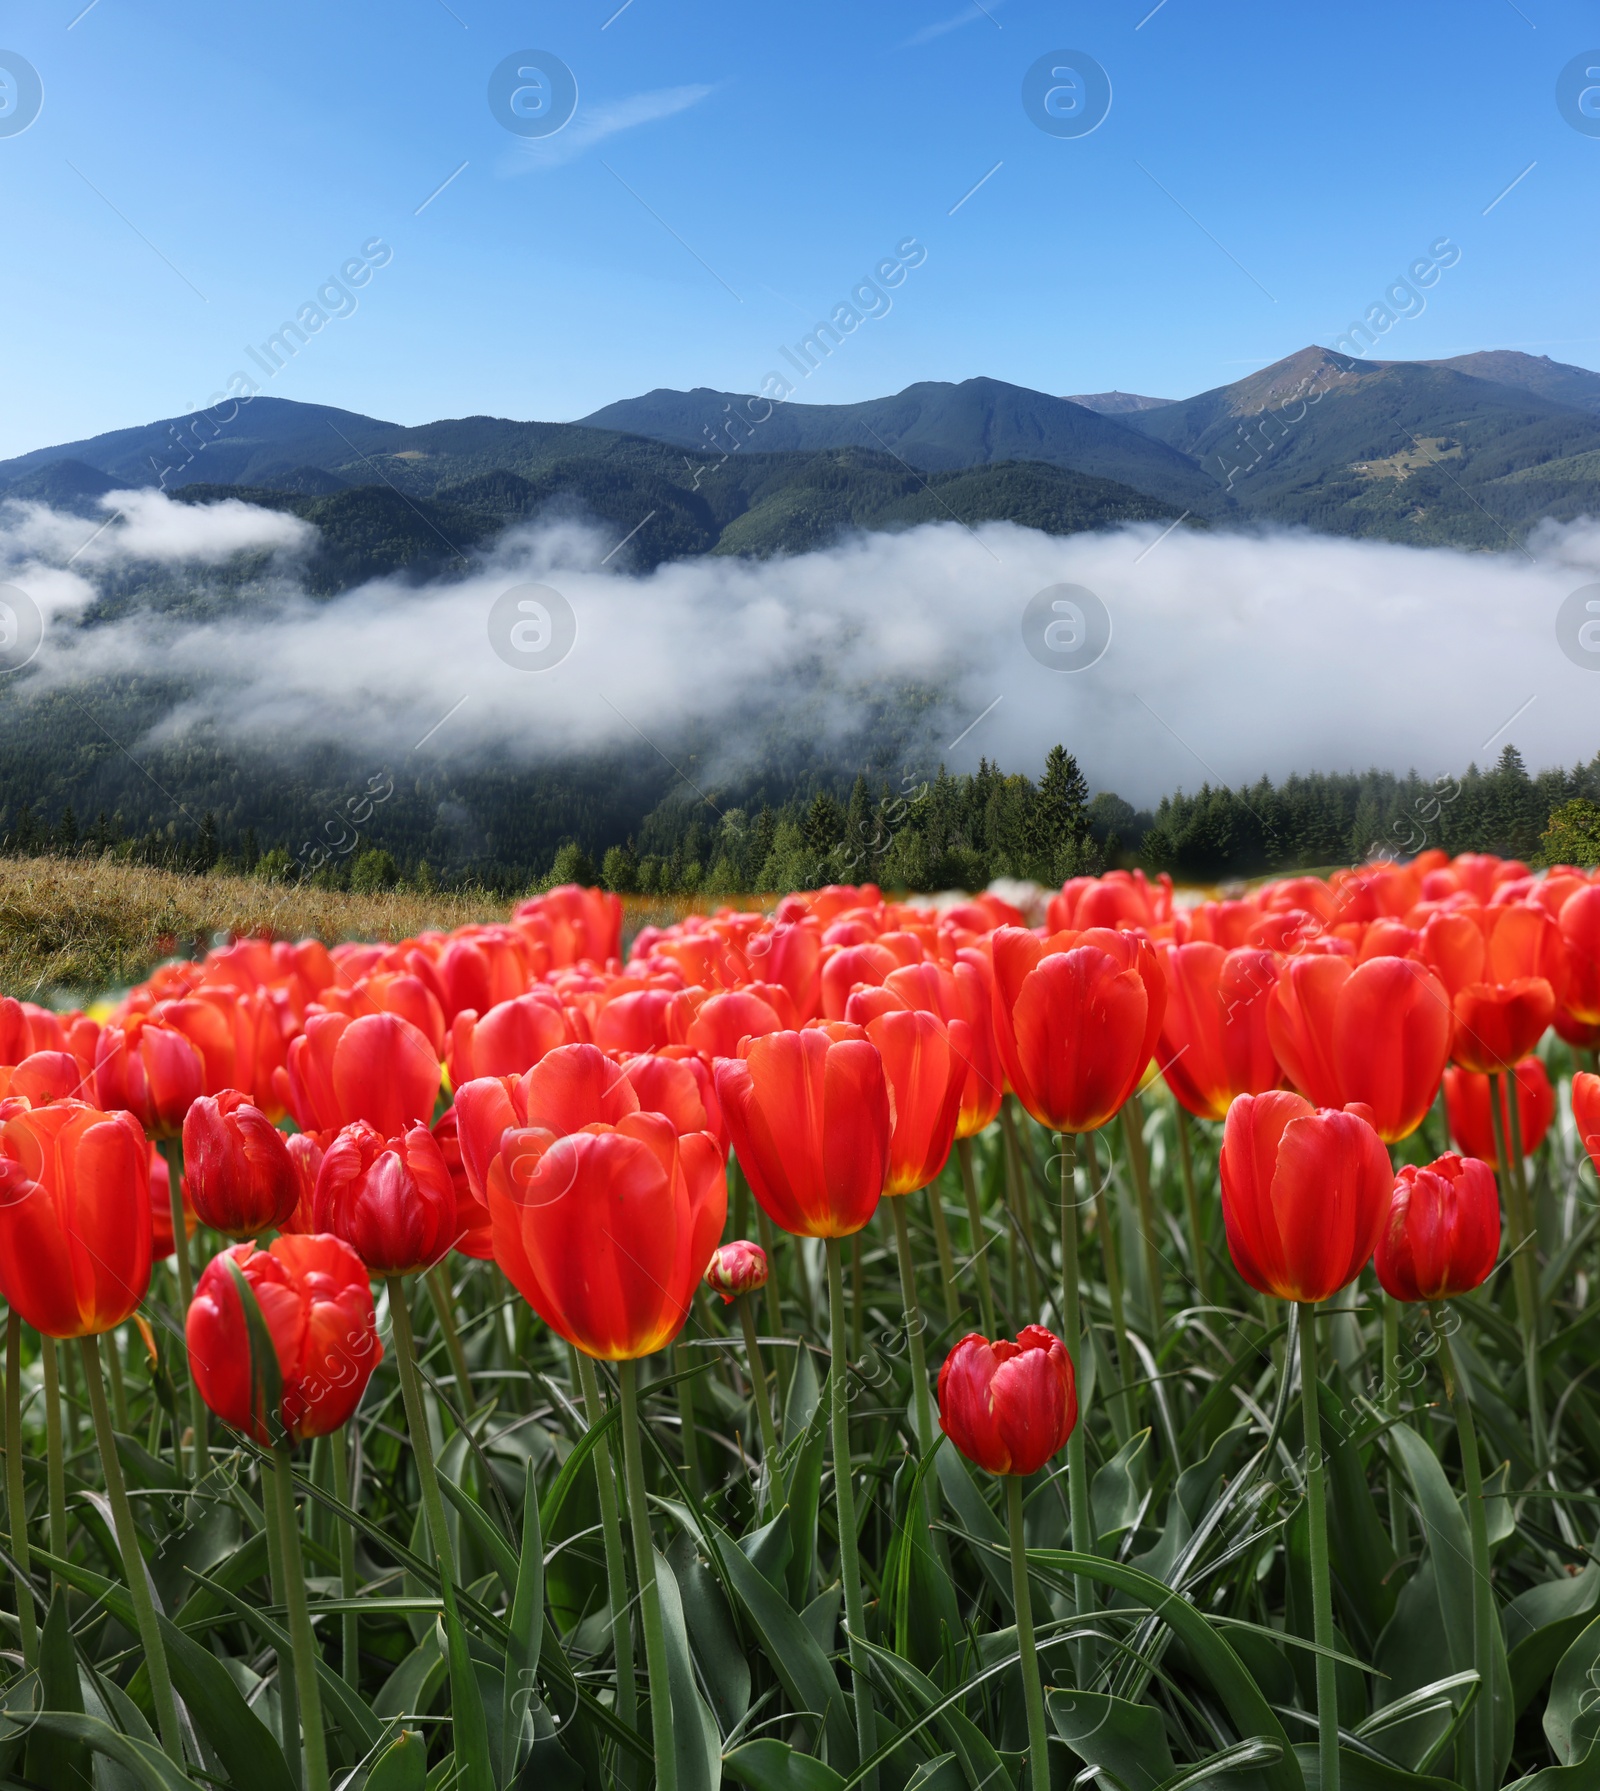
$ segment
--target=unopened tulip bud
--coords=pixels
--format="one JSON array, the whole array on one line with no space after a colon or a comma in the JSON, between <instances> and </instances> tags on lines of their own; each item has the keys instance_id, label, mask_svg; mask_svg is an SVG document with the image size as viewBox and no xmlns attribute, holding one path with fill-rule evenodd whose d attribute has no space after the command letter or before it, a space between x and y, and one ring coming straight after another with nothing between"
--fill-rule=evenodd
<instances>
[{"instance_id":1,"label":"unopened tulip bud","mask_svg":"<svg viewBox=\"0 0 1600 1791\"><path fill-rule=\"evenodd\" d=\"M253 1238L266 1230L282 1227L295 1211L300 1186L283 1136L262 1111L236 1090L224 1090L219 1094L202 1096L191 1105L183 1125L184 1159L189 1196L201 1221L234 1239Z\"/></svg>"},{"instance_id":2,"label":"unopened tulip bud","mask_svg":"<svg viewBox=\"0 0 1600 1791\"><path fill-rule=\"evenodd\" d=\"M975 1333L965 1337L954 1347L939 1373L938 1394L941 1428L964 1456L993 1475L1031 1475L1064 1446L1076 1424L1078 1408L1073 1367L1061 1340L1043 1327L1030 1324L1012 1341L1003 1338L992 1342Z\"/></svg>"},{"instance_id":3,"label":"unopened tulip bud","mask_svg":"<svg viewBox=\"0 0 1600 1791\"><path fill-rule=\"evenodd\" d=\"M765 1286L769 1277L769 1264L764 1250L756 1243L746 1240L739 1240L719 1247L714 1253L705 1274L706 1285L720 1295L725 1304L731 1304L738 1295L754 1292Z\"/></svg>"}]
</instances>

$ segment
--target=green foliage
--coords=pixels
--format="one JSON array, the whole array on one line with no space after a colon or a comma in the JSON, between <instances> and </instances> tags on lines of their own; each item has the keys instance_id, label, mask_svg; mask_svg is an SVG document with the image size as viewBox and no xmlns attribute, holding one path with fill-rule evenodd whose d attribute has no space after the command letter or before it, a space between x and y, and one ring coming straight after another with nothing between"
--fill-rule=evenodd
<instances>
[{"instance_id":1,"label":"green foliage","mask_svg":"<svg viewBox=\"0 0 1600 1791\"><path fill-rule=\"evenodd\" d=\"M1589 868L1600 862L1600 805L1593 800L1580 797L1563 804L1552 812L1547 826L1539 841L1539 861L1547 865L1566 864Z\"/></svg>"},{"instance_id":2,"label":"green foliage","mask_svg":"<svg viewBox=\"0 0 1600 1791\"><path fill-rule=\"evenodd\" d=\"M399 871L392 854L383 848L371 847L355 857L350 868L349 887L353 893L368 894L395 887L399 880Z\"/></svg>"}]
</instances>

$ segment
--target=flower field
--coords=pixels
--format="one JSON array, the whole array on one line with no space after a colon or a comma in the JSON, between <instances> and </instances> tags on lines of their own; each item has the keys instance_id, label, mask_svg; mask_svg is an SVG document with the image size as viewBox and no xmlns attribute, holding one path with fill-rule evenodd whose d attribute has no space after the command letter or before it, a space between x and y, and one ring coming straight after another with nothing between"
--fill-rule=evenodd
<instances>
[{"instance_id":1,"label":"flower field","mask_svg":"<svg viewBox=\"0 0 1600 1791\"><path fill-rule=\"evenodd\" d=\"M87 1013L0 999L0 1293L6 1298L0 1782L18 1787L347 1791L1045 1791L1295 1791L1600 1787L1600 1343L1594 1317L1600 1106L1600 878L1434 852L1187 905L1136 872L1074 879L1026 912L993 894L928 904L843 885L625 932L618 898L573 886L390 944L241 935Z\"/></svg>"}]
</instances>

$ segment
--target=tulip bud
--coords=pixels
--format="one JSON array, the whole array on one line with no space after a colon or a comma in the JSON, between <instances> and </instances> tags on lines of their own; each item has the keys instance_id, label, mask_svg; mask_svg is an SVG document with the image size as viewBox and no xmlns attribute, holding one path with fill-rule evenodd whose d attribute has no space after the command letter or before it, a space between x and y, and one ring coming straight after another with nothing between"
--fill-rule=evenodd
<instances>
[{"instance_id":1,"label":"tulip bud","mask_svg":"<svg viewBox=\"0 0 1600 1791\"><path fill-rule=\"evenodd\" d=\"M1501 1236L1500 1206L1494 1174L1485 1162L1449 1153L1422 1169L1409 1164L1400 1170L1374 1264L1380 1283L1391 1296L1405 1302L1436 1300L1464 1293L1480 1285L1494 1269Z\"/></svg>"},{"instance_id":2,"label":"tulip bud","mask_svg":"<svg viewBox=\"0 0 1600 1791\"><path fill-rule=\"evenodd\" d=\"M1449 1129L1457 1149L1465 1156L1494 1163L1498 1157L1490 1099L1490 1076L1452 1067L1445 1071L1444 1088ZM1554 1115L1555 1096L1542 1060L1531 1056L1520 1061L1504 1080L1515 1082L1523 1155L1532 1157L1543 1141ZM1507 1152L1513 1147L1506 1087L1502 1086L1499 1105Z\"/></svg>"},{"instance_id":3,"label":"tulip bud","mask_svg":"<svg viewBox=\"0 0 1600 1791\"><path fill-rule=\"evenodd\" d=\"M1029 1325L1020 1332L1015 1342L1000 1338L992 1343L977 1333L966 1335L953 1349L941 1369L937 1386L941 1428L964 1456L993 1475L1031 1475L1064 1446L1076 1424L1078 1408L1072 1363L1061 1340L1042 1326Z\"/></svg>"},{"instance_id":4,"label":"tulip bud","mask_svg":"<svg viewBox=\"0 0 1600 1791\"><path fill-rule=\"evenodd\" d=\"M421 1124L387 1141L366 1121L357 1121L344 1128L326 1151L317 1179L314 1197L315 1222L320 1232L330 1233L351 1246L371 1273L392 1277L428 1268L443 1257L457 1237L456 1194L448 1167L433 1134Z\"/></svg>"},{"instance_id":5,"label":"tulip bud","mask_svg":"<svg viewBox=\"0 0 1600 1791\"><path fill-rule=\"evenodd\" d=\"M730 1304L740 1295L756 1291L765 1286L769 1278L769 1264L764 1250L755 1242L740 1240L720 1246L714 1253L705 1274L706 1285L720 1295L725 1305Z\"/></svg>"},{"instance_id":6,"label":"tulip bud","mask_svg":"<svg viewBox=\"0 0 1600 1791\"><path fill-rule=\"evenodd\" d=\"M103 1110L128 1110L150 1135L158 1138L178 1135L190 1104L204 1092L204 1063L200 1052L185 1034L174 1028L136 1015L120 1024L108 1024L100 1033L95 1047L94 1099Z\"/></svg>"},{"instance_id":7,"label":"tulip bud","mask_svg":"<svg viewBox=\"0 0 1600 1791\"><path fill-rule=\"evenodd\" d=\"M184 1163L190 1198L200 1221L232 1238L241 1239L283 1226L293 1216L298 1196L297 1176L283 1137L262 1112L235 1089L213 1096L202 1096L192 1104L183 1124Z\"/></svg>"}]
</instances>

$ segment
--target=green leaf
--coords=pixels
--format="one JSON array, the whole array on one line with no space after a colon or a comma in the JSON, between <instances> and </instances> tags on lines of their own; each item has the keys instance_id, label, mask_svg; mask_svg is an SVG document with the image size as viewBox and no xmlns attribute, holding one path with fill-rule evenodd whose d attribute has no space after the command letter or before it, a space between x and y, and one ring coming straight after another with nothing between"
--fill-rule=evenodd
<instances>
[{"instance_id":1,"label":"green leaf","mask_svg":"<svg viewBox=\"0 0 1600 1791\"><path fill-rule=\"evenodd\" d=\"M1109 1548L1138 1522L1148 1489L1145 1457L1151 1434L1148 1428L1135 1434L1093 1475L1090 1497L1095 1533L1101 1546Z\"/></svg>"},{"instance_id":2,"label":"green leaf","mask_svg":"<svg viewBox=\"0 0 1600 1791\"><path fill-rule=\"evenodd\" d=\"M1590 1621L1600 1596L1600 1567L1591 1562L1578 1576L1567 1576L1530 1587L1513 1599L1501 1614L1508 1650L1514 1709L1519 1717L1552 1674L1564 1653Z\"/></svg>"},{"instance_id":3,"label":"green leaf","mask_svg":"<svg viewBox=\"0 0 1600 1791\"><path fill-rule=\"evenodd\" d=\"M1341 1747L1339 1751L1339 1791L1461 1791L1456 1782L1406 1770L1353 1749ZM1315 1744L1301 1744L1295 1748L1307 1791L1321 1791L1319 1751Z\"/></svg>"},{"instance_id":4,"label":"green leaf","mask_svg":"<svg viewBox=\"0 0 1600 1791\"><path fill-rule=\"evenodd\" d=\"M193 1791L193 1781L179 1770L155 1744L123 1735L101 1719L81 1714L41 1712L30 1718L31 1726L88 1748L116 1762L135 1778L144 1791Z\"/></svg>"},{"instance_id":5,"label":"green leaf","mask_svg":"<svg viewBox=\"0 0 1600 1791\"><path fill-rule=\"evenodd\" d=\"M974 1791L1010 1791L1011 1781L997 1752L983 1732L914 1665L888 1650L867 1642L866 1653L876 1677L908 1717L901 1736L906 1739L931 1722L945 1747L955 1754L967 1785Z\"/></svg>"},{"instance_id":6,"label":"green leaf","mask_svg":"<svg viewBox=\"0 0 1600 1791\"><path fill-rule=\"evenodd\" d=\"M418 1731L403 1731L378 1757L366 1781L365 1791L427 1791L427 1744Z\"/></svg>"},{"instance_id":7,"label":"green leaf","mask_svg":"<svg viewBox=\"0 0 1600 1791\"><path fill-rule=\"evenodd\" d=\"M536 1673L543 1642L544 1620L544 1569L542 1540L534 1463L526 1463L521 1552L508 1590L513 1598L509 1622L512 1638L505 1659L501 1721L506 1779L510 1779L520 1767L525 1745L537 1740L532 1720L532 1708L539 1698Z\"/></svg>"},{"instance_id":8,"label":"green leaf","mask_svg":"<svg viewBox=\"0 0 1600 1791\"><path fill-rule=\"evenodd\" d=\"M514 1595L518 1571L518 1558L506 1542L499 1528L467 1490L443 1472L442 1463L438 1478L441 1490L491 1564L509 1596Z\"/></svg>"},{"instance_id":9,"label":"green leaf","mask_svg":"<svg viewBox=\"0 0 1600 1791\"><path fill-rule=\"evenodd\" d=\"M792 1554L789 1512L787 1505L767 1524L739 1538L738 1547L778 1592L786 1592L787 1586L784 1569Z\"/></svg>"},{"instance_id":10,"label":"green leaf","mask_svg":"<svg viewBox=\"0 0 1600 1791\"><path fill-rule=\"evenodd\" d=\"M964 1532L976 1545L977 1561L1008 1619L1014 1623L1016 1616L1011 1583L1009 1537L1005 1526L984 1498L968 1466L947 1438L936 1449L936 1466L944 1499L951 1506Z\"/></svg>"},{"instance_id":11,"label":"green leaf","mask_svg":"<svg viewBox=\"0 0 1600 1791\"><path fill-rule=\"evenodd\" d=\"M158 1612L156 1617L165 1647L173 1683L197 1727L217 1754L237 1791L294 1791L294 1782L277 1739L245 1701L221 1660ZM35 1557L65 1582L98 1598L123 1626L136 1634L132 1603L125 1586L38 1550ZM278 1630L285 1659L289 1645L286 1633ZM371 1741L381 1733L373 1724ZM324 1672L324 1683L333 1676Z\"/></svg>"},{"instance_id":12,"label":"green leaf","mask_svg":"<svg viewBox=\"0 0 1600 1791\"><path fill-rule=\"evenodd\" d=\"M761 1739L744 1743L724 1757L723 1767L728 1777L754 1791L838 1791L844 1782L840 1774L813 1756L798 1752L789 1744L773 1739Z\"/></svg>"},{"instance_id":13,"label":"green leaf","mask_svg":"<svg viewBox=\"0 0 1600 1791\"><path fill-rule=\"evenodd\" d=\"M724 1736L736 1730L750 1709L752 1677L727 1600L687 1530L680 1529L668 1551L682 1600L691 1646Z\"/></svg>"},{"instance_id":14,"label":"green leaf","mask_svg":"<svg viewBox=\"0 0 1600 1791\"><path fill-rule=\"evenodd\" d=\"M39 1671L43 1708L67 1714L84 1714L84 1706L70 1624L65 1586L58 1584L52 1596L46 1621L40 1636ZM45 1729L30 1734L27 1750L27 1777L53 1791L93 1791L92 1767L87 1746L59 1732Z\"/></svg>"},{"instance_id":15,"label":"green leaf","mask_svg":"<svg viewBox=\"0 0 1600 1791\"><path fill-rule=\"evenodd\" d=\"M1046 1698L1048 1711L1057 1733L1090 1769L1103 1771L1105 1791L1158 1791L1176 1772L1161 1715L1153 1706L1132 1703L1106 1694L1075 1690L1050 1692Z\"/></svg>"},{"instance_id":16,"label":"green leaf","mask_svg":"<svg viewBox=\"0 0 1600 1791\"><path fill-rule=\"evenodd\" d=\"M1557 1665L1543 1721L1543 1729L1559 1764L1574 1765L1586 1760L1600 1724L1600 1618L1595 1618L1578 1634Z\"/></svg>"},{"instance_id":17,"label":"green leaf","mask_svg":"<svg viewBox=\"0 0 1600 1791\"><path fill-rule=\"evenodd\" d=\"M1396 1553L1375 1504L1359 1449L1350 1435L1348 1417L1332 1388L1320 1388L1324 1447L1328 1468L1330 1547L1336 1584L1347 1625L1364 1650L1370 1650L1395 1611L1396 1589L1392 1581Z\"/></svg>"},{"instance_id":18,"label":"green leaf","mask_svg":"<svg viewBox=\"0 0 1600 1791\"><path fill-rule=\"evenodd\" d=\"M446 1666L436 1624L430 1626L422 1639L389 1675L373 1702L374 1715L385 1722L410 1716L420 1716L428 1713L445 1678Z\"/></svg>"},{"instance_id":19,"label":"green leaf","mask_svg":"<svg viewBox=\"0 0 1600 1791\"><path fill-rule=\"evenodd\" d=\"M795 1350L795 1361L782 1418L781 1446L786 1448L809 1429L820 1404L820 1387L810 1349L802 1345Z\"/></svg>"},{"instance_id":20,"label":"green leaf","mask_svg":"<svg viewBox=\"0 0 1600 1791\"><path fill-rule=\"evenodd\" d=\"M678 1791L716 1791L721 1781L721 1742L714 1716L697 1688L680 1591L672 1566L665 1557L656 1552L655 1559L659 1600L667 1655L670 1700L672 1708Z\"/></svg>"},{"instance_id":21,"label":"green leaf","mask_svg":"<svg viewBox=\"0 0 1600 1791\"><path fill-rule=\"evenodd\" d=\"M853 1769L857 1753L851 1706L827 1658L799 1618L731 1538L706 1519L702 1534L715 1545L714 1560L731 1595L756 1630L764 1651L794 1708L823 1720L830 1760Z\"/></svg>"},{"instance_id":22,"label":"green leaf","mask_svg":"<svg viewBox=\"0 0 1600 1791\"><path fill-rule=\"evenodd\" d=\"M1387 1433L1410 1479L1427 1537L1452 1670L1459 1671L1473 1668L1473 1571L1468 1523L1433 1451L1417 1433L1402 1425ZM1511 1756L1513 1733L1512 1695L1503 1637L1497 1624L1490 1635L1490 1682L1480 1694L1492 1699L1495 1778L1502 1777Z\"/></svg>"}]
</instances>

